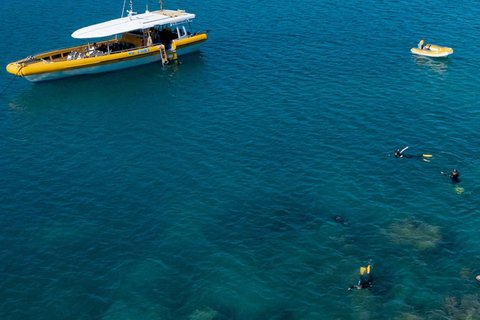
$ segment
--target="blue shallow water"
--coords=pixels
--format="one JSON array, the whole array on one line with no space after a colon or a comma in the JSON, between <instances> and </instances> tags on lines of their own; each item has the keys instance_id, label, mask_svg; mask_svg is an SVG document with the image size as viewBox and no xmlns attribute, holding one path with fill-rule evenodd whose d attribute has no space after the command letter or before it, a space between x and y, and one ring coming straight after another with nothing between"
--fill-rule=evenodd
<instances>
[{"instance_id":1,"label":"blue shallow water","mask_svg":"<svg viewBox=\"0 0 480 320\"><path fill-rule=\"evenodd\" d=\"M148 66L126 71L34 85L1 72L0 89L8 88L0 98L0 319L408 319L480 318L480 302L474 277L480 273L478 197L480 120L478 82L480 59L474 50L478 35L479 8L473 0L453 5L447 1L417 2L353 1L309 1L303 2L213 2L177 1L165 3L167 8L183 8L196 14L196 30L212 30L202 52L180 58L180 64ZM68 35L77 28L120 15L122 3L87 1L76 3L11 1L4 4L2 65L35 53L78 43ZM423 36L430 43L454 47L455 53L446 60L412 56L409 51ZM358 268L373 261L374 290L350 292L345 289L358 280ZM408 154L432 154L431 162L391 157L394 150L409 145ZM457 167L462 180L456 186L439 173ZM143 4L136 0L134 10L143 11Z\"/></svg>"}]
</instances>

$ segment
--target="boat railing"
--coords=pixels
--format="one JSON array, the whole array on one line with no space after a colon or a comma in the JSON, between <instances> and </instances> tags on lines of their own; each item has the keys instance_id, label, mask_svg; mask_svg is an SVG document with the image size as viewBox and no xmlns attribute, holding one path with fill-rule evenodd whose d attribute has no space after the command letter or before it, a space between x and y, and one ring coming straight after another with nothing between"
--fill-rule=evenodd
<instances>
[{"instance_id":1,"label":"boat railing","mask_svg":"<svg viewBox=\"0 0 480 320\"><path fill-rule=\"evenodd\" d=\"M160 42L156 42L149 46L144 45L138 46L132 43L120 41L107 41L99 43L97 46L89 45L84 45L66 49L61 49L54 51L37 54L33 57L37 62L42 61L47 63L85 59L109 55L114 54L123 53L134 50L141 50L160 45L164 45L164 50L167 51L170 45ZM205 32L195 32L197 33L187 35L191 37ZM26 59L25 60L31 63L34 61Z\"/></svg>"},{"instance_id":2,"label":"boat railing","mask_svg":"<svg viewBox=\"0 0 480 320\"><path fill-rule=\"evenodd\" d=\"M165 48L162 50L166 51L165 45L159 43L155 43L150 46L144 46L132 47L127 49L115 50L108 47L106 51L95 49L88 51L78 51L72 50L66 58L58 59L55 61L65 61L74 60L85 59L115 54L123 53L135 50L141 50L146 49L160 45L161 45Z\"/></svg>"}]
</instances>

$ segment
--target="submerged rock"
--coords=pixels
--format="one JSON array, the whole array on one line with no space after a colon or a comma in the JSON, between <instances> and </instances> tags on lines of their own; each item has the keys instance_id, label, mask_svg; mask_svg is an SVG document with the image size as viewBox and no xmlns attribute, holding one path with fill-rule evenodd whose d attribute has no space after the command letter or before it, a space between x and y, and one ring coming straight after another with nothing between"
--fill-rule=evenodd
<instances>
[{"instance_id":1,"label":"submerged rock","mask_svg":"<svg viewBox=\"0 0 480 320\"><path fill-rule=\"evenodd\" d=\"M390 226L389 235L390 239L395 243L400 245L413 247L418 250L426 250L435 248L440 242L442 238L439 226L433 226L421 221L411 218L410 218L394 223Z\"/></svg>"},{"instance_id":2,"label":"submerged rock","mask_svg":"<svg viewBox=\"0 0 480 320\"><path fill-rule=\"evenodd\" d=\"M454 319L471 320L480 319L480 302L479 298L477 294L463 295L460 300L453 296L446 297L443 310L433 310L430 314L432 319Z\"/></svg>"},{"instance_id":3,"label":"submerged rock","mask_svg":"<svg viewBox=\"0 0 480 320\"><path fill-rule=\"evenodd\" d=\"M335 222L343 226L347 226L348 224L348 219L345 218L341 216L338 215L333 218Z\"/></svg>"},{"instance_id":4,"label":"submerged rock","mask_svg":"<svg viewBox=\"0 0 480 320\"><path fill-rule=\"evenodd\" d=\"M219 312L216 311L208 307L209 308L201 309L203 310L198 310L198 309L187 318L190 320L215 320L219 316Z\"/></svg>"},{"instance_id":5,"label":"submerged rock","mask_svg":"<svg viewBox=\"0 0 480 320\"><path fill-rule=\"evenodd\" d=\"M170 319L171 317L169 310L162 306L151 302L134 302L130 301L126 302L122 301L116 301L110 307L103 315L102 320L155 320Z\"/></svg>"},{"instance_id":6,"label":"submerged rock","mask_svg":"<svg viewBox=\"0 0 480 320\"><path fill-rule=\"evenodd\" d=\"M425 318L420 316L413 313L403 313L401 314L394 319L396 320L424 320Z\"/></svg>"},{"instance_id":7,"label":"submerged rock","mask_svg":"<svg viewBox=\"0 0 480 320\"><path fill-rule=\"evenodd\" d=\"M462 279L469 279L471 278L473 274L471 269L470 268L462 267L460 271L460 275Z\"/></svg>"}]
</instances>

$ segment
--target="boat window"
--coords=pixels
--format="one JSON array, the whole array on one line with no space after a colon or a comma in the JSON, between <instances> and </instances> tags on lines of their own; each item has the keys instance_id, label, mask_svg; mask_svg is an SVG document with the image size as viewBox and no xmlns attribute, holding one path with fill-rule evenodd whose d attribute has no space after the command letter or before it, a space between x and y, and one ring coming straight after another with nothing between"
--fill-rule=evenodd
<instances>
[{"instance_id":1,"label":"boat window","mask_svg":"<svg viewBox=\"0 0 480 320\"><path fill-rule=\"evenodd\" d=\"M179 38L183 36L184 34L184 30L182 28L178 27L177 28L178 36Z\"/></svg>"},{"instance_id":2,"label":"boat window","mask_svg":"<svg viewBox=\"0 0 480 320\"><path fill-rule=\"evenodd\" d=\"M176 28L176 32L178 36L178 38L182 38L186 37L189 33L186 30L185 26L180 26Z\"/></svg>"}]
</instances>

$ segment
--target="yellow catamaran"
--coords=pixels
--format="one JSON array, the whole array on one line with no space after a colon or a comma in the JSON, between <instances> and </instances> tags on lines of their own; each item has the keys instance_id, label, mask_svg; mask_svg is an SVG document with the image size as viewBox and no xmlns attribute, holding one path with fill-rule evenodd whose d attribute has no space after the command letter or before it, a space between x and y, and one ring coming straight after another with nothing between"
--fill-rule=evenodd
<instances>
[{"instance_id":1,"label":"yellow catamaran","mask_svg":"<svg viewBox=\"0 0 480 320\"><path fill-rule=\"evenodd\" d=\"M199 50L201 44L207 40L206 32L191 33L190 22L195 18L195 14L187 13L183 10L164 10L160 0L160 10L151 12L147 9L145 13L137 14L132 10L132 1L127 16L82 28L73 33L72 37L78 39L89 39L88 43L83 45L34 55L18 61L8 64L6 68L9 73L23 77L32 82L38 82L59 79L74 76L114 71L155 62L167 63L171 60L175 60L180 55L187 54Z\"/></svg>"}]
</instances>

